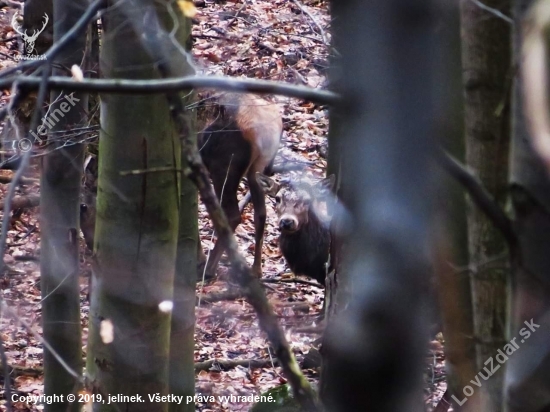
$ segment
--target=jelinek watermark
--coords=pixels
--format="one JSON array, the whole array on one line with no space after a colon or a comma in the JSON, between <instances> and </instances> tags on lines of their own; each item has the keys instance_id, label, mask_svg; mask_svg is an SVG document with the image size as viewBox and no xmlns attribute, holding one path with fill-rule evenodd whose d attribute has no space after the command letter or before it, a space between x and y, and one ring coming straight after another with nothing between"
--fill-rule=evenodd
<instances>
[{"instance_id":1,"label":"jelinek watermark","mask_svg":"<svg viewBox=\"0 0 550 412\"><path fill-rule=\"evenodd\" d=\"M57 108L48 113L41 119L42 121L41 125L37 127L36 131L31 130L30 133L38 143L42 143L48 133L59 121L62 118L72 109L80 100L72 94L68 95L65 95L56 101L58 102L62 99L66 100L58 104ZM33 142L29 138L20 139L17 144L19 149L23 152L31 150Z\"/></svg>"}]
</instances>

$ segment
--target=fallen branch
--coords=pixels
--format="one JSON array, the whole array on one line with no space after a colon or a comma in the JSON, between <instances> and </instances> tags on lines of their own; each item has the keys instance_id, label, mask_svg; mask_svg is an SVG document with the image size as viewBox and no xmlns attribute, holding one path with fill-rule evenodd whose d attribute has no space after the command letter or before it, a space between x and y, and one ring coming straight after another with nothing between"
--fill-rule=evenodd
<instances>
[{"instance_id":1,"label":"fallen branch","mask_svg":"<svg viewBox=\"0 0 550 412\"><path fill-rule=\"evenodd\" d=\"M325 31L315 18L312 15L298 0L293 0L294 4L305 14L307 15L319 30L321 36L325 45L329 46L329 41L327 36L326 35Z\"/></svg>"},{"instance_id":2,"label":"fallen branch","mask_svg":"<svg viewBox=\"0 0 550 412\"><path fill-rule=\"evenodd\" d=\"M22 196L17 196L13 198L11 205L11 209L22 209L31 208L39 206L40 202L40 196L32 194L34 195ZM0 201L0 210L4 210L5 205L5 201Z\"/></svg>"},{"instance_id":3,"label":"fallen branch","mask_svg":"<svg viewBox=\"0 0 550 412\"><path fill-rule=\"evenodd\" d=\"M262 280L263 283L298 283L313 286L320 288L322 288L322 285L317 282L310 281L293 277L294 278L282 279L284 278L263 279Z\"/></svg>"},{"instance_id":4,"label":"fallen branch","mask_svg":"<svg viewBox=\"0 0 550 412\"><path fill-rule=\"evenodd\" d=\"M34 183L39 183L39 179L22 177L19 179L19 183L22 184L26 185L30 185ZM0 174L0 184L7 184L12 182L14 177L14 175L8 175Z\"/></svg>"},{"instance_id":5,"label":"fallen branch","mask_svg":"<svg viewBox=\"0 0 550 412\"><path fill-rule=\"evenodd\" d=\"M38 377L43 374L43 368L38 366L34 367L26 367L15 365L8 365L9 375L22 376L27 376ZM0 364L0 368L4 368L4 363Z\"/></svg>"},{"instance_id":6,"label":"fallen branch","mask_svg":"<svg viewBox=\"0 0 550 412\"><path fill-rule=\"evenodd\" d=\"M275 366L279 364L278 360L275 359L271 360L270 359L260 360L255 359L243 360L213 359L215 360L211 360L202 362L198 362L194 364L195 372L202 371L207 371L212 369L221 370L227 370L232 369L238 366L242 366L252 368L261 368L271 366Z\"/></svg>"},{"instance_id":7,"label":"fallen branch","mask_svg":"<svg viewBox=\"0 0 550 412\"><path fill-rule=\"evenodd\" d=\"M221 301L230 301L242 298L244 297L242 291L238 290L228 290L223 292L217 293L212 293L201 296L200 300L200 304L209 303L213 303ZM197 302L199 300L197 296Z\"/></svg>"}]
</instances>

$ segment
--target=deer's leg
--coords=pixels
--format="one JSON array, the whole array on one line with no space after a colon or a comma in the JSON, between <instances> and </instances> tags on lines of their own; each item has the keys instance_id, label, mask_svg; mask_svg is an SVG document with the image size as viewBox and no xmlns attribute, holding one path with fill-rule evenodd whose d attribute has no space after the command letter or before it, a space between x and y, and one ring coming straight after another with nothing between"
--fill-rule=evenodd
<instances>
[{"instance_id":1,"label":"deer's leg","mask_svg":"<svg viewBox=\"0 0 550 412\"><path fill-rule=\"evenodd\" d=\"M241 216L238 205L237 192L238 186L242 176L239 171L231 171L219 177L212 174L213 185L217 196L225 213L232 231L241 223ZM211 277L215 276L216 270L219 262L225 249L219 241L217 241L207 260L206 269L206 276Z\"/></svg>"},{"instance_id":2,"label":"deer's leg","mask_svg":"<svg viewBox=\"0 0 550 412\"><path fill-rule=\"evenodd\" d=\"M260 277L262 276L262 255L263 241L266 219L266 213L265 196L262 189L256 179L256 172L252 167L247 176L251 196L251 200L253 204L254 212L255 240L254 261L252 269L255 276Z\"/></svg>"}]
</instances>

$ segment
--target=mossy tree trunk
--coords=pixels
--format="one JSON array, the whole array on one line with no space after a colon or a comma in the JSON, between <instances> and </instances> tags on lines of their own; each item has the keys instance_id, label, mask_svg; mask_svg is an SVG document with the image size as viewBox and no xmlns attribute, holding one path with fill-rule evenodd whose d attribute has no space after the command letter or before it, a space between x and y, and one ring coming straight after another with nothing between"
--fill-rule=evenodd
<instances>
[{"instance_id":1,"label":"mossy tree trunk","mask_svg":"<svg viewBox=\"0 0 550 412\"><path fill-rule=\"evenodd\" d=\"M42 310L44 338L76 374L80 375L82 370L82 348L80 314L80 302L78 246L79 199L83 161L83 144L68 144L50 135L49 153L44 157L41 181L40 221L41 225L41 276ZM64 131L84 126L87 116L87 96L83 94L63 92L52 92L50 109L48 113L46 127L55 132ZM54 395L76 393L78 386L76 379L61 365L51 352L44 348L44 391L46 395ZM54 11L55 23L54 38L57 42L76 22L89 4L84 0L55 0ZM85 33L77 38L61 53L56 61L58 67L69 67L82 61L85 48ZM45 405L46 411L56 411L79 410L79 403L74 403L69 406L65 401ZM69 73L64 69L55 68L54 74L61 76ZM39 127L38 132L46 130Z\"/></svg>"},{"instance_id":2,"label":"mossy tree trunk","mask_svg":"<svg viewBox=\"0 0 550 412\"><path fill-rule=\"evenodd\" d=\"M465 103L466 161L499 205L504 209L508 193L508 173L510 134L510 119L511 29L510 24L469 0L461 0L462 49L462 61ZM497 350L502 347L506 340L509 264L506 243L499 229L494 226L475 205L468 203L468 229L470 272L474 316L473 320L478 372L484 369L485 361L496 354ZM482 386L480 409L490 412L502 410L502 390L504 367L502 367ZM509 15L511 10L511 1L487 0L485 5Z\"/></svg>"},{"instance_id":3,"label":"mossy tree trunk","mask_svg":"<svg viewBox=\"0 0 550 412\"><path fill-rule=\"evenodd\" d=\"M159 304L164 301L172 301L177 249L179 188L178 184L179 146L166 99L163 95L145 96L102 95L101 100L101 124L96 228L95 233L95 263L92 282L87 370L97 392L124 395L141 395L144 402L119 402L115 404L95 404L95 410L156 411L168 411L168 403L150 402L147 395L159 393L163 395L169 393L170 313L159 310ZM155 79L159 77L154 64L140 44L141 33L135 33L125 12L145 15L145 9L123 9L131 6L122 1L112 1L113 7L104 15L101 57L101 73L107 78ZM113 343L100 336L100 331L109 325L113 325ZM124 175L124 171L140 171L135 174ZM149 171L153 168L166 168L165 171Z\"/></svg>"},{"instance_id":4,"label":"mossy tree trunk","mask_svg":"<svg viewBox=\"0 0 550 412\"><path fill-rule=\"evenodd\" d=\"M172 318L170 346L170 393L179 396L193 396L195 392L194 349L195 303L195 290L197 275L197 243L200 247L198 232L198 194L195 185L182 173L180 182L181 188L179 219L178 247L174 285L174 308ZM179 9L175 9L179 22L179 29L176 35L177 40L189 53L192 47L191 30L191 20L180 13ZM175 50L173 54L179 62L174 66L179 67L181 76L191 75L195 72L186 59ZM171 403L169 407L171 412L195 412L195 403L180 403ZM187 111L188 130L195 135L196 111ZM192 103L194 99L194 94L184 93L186 103ZM164 20L165 26L170 32L172 26L172 19ZM182 170L187 169L186 158L182 156Z\"/></svg>"},{"instance_id":5,"label":"mossy tree trunk","mask_svg":"<svg viewBox=\"0 0 550 412\"><path fill-rule=\"evenodd\" d=\"M447 173L442 173L442 179L438 193L438 250L435 268L435 283L438 299L444 340L445 362L449 394L460 400L463 396L462 390L477 372L473 334L473 320L470 279L463 270L468 264L468 245L466 207L466 200L463 186ZM446 46L441 66L437 71L442 94L447 98L448 104L442 106L442 113L437 118L440 143L443 149L464 164L465 154L464 127L464 102L462 98L462 82L460 20L459 6L448 3L434 34L445 39ZM476 411L474 402L470 401L460 408L452 396L450 398L455 411Z\"/></svg>"}]
</instances>

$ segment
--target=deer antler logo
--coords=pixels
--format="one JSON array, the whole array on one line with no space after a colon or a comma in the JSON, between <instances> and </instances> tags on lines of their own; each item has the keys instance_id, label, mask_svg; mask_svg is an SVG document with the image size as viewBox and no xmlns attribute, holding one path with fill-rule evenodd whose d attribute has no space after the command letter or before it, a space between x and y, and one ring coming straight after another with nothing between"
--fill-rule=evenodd
<instances>
[{"instance_id":1,"label":"deer antler logo","mask_svg":"<svg viewBox=\"0 0 550 412\"><path fill-rule=\"evenodd\" d=\"M38 37L44 30L49 20L48 16L45 12L44 16L44 20L43 27L39 30L33 30L32 35L27 34L27 29L23 32L19 26L17 22L17 12L13 15L11 23L14 31L22 36L22 38L26 45L26 50L29 55L34 51L35 42Z\"/></svg>"}]
</instances>

